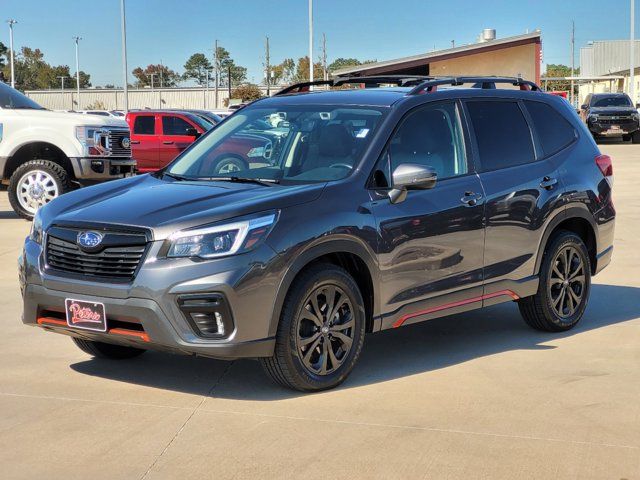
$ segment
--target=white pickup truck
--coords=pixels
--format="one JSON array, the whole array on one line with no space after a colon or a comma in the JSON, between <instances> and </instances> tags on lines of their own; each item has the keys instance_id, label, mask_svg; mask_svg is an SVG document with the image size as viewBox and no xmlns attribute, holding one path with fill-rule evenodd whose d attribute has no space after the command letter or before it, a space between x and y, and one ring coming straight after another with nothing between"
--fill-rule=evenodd
<instances>
[{"instance_id":1,"label":"white pickup truck","mask_svg":"<svg viewBox=\"0 0 640 480\"><path fill-rule=\"evenodd\" d=\"M4 185L8 185L9 200L14 210L21 216L28 219L32 218L38 208L56 197L73 188L132 175L135 170L135 160L131 159L130 133L126 121L115 118L93 115L82 115L74 113L60 113L47 110L19 92L0 81L0 179Z\"/></svg>"}]
</instances>

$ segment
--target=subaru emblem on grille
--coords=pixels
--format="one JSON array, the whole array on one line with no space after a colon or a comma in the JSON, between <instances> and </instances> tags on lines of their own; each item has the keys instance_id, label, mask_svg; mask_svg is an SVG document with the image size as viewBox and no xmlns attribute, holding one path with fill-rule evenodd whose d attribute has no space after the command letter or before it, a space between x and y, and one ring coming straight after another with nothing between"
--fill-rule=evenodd
<instances>
[{"instance_id":1,"label":"subaru emblem on grille","mask_svg":"<svg viewBox=\"0 0 640 480\"><path fill-rule=\"evenodd\" d=\"M129 137L123 137L121 141L121 146L126 149L130 148L131 143Z\"/></svg>"},{"instance_id":2,"label":"subaru emblem on grille","mask_svg":"<svg viewBox=\"0 0 640 480\"><path fill-rule=\"evenodd\" d=\"M81 247L91 249L97 247L101 243L103 239L103 235L97 232L93 231L85 231L78 233L77 239L77 244Z\"/></svg>"}]
</instances>

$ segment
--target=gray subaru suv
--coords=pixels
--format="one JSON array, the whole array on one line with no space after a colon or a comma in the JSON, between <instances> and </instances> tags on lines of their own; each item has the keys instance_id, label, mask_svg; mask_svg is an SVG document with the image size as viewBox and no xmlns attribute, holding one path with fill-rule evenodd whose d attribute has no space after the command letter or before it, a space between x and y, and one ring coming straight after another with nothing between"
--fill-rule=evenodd
<instances>
[{"instance_id":1,"label":"gray subaru suv","mask_svg":"<svg viewBox=\"0 0 640 480\"><path fill-rule=\"evenodd\" d=\"M307 392L338 386L352 372L367 334L505 302L516 301L524 320L535 329L558 332L574 327L584 314L590 291L590 279L611 261L615 215L612 199L612 159L601 154L583 123L563 100L541 92L535 84L516 78L478 77L439 78L417 77L364 77L299 84L240 109L203 136L163 170L67 193L39 209L18 263L24 304L23 323L70 336L83 351L100 358L129 359L151 349L225 359L259 358L269 376L282 385ZM238 156L233 170L218 171L220 157ZM352 83L378 88L329 89Z\"/></svg>"}]
</instances>

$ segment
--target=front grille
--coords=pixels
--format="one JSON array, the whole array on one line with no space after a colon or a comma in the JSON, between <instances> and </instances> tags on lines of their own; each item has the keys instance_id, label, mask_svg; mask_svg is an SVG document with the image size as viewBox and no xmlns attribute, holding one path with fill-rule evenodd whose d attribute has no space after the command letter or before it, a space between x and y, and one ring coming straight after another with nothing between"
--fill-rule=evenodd
<instances>
[{"instance_id":1,"label":"front grille","mask_svg":"<svg viewBox=\"0 0 640 480\"><path fill-rule=\"evenodd\" d=\"M131 157L131 146L125 148L122 144L124 138L130 139L130 132L127 130L109 130L109 133L107 141L107 148L111 151L110 155L120 157L120 156L127 157Z\"/></svg>"},{"instance_id":2,"label":"front grille","mask_svg":"<svg viewBox=\"0 0 640 480\"><path fill-rule=\"evenodd\" d=\"M146 251L146 235L138 234L100 231L104 236L103 243L104 247L96 251L89 252L82 249L77 245L76 240L78 233L85 230L67 228L53 227L47 232L45 255L47 270L53 270L63 275L96 277L96 279L123 281L129 281L133 279Z\"/></svg>"},{"instance_id":3,"label":"front grille","mask_svg":"<svg viewBox=\"0 0 640 480\"><path fill-rule=\"evenodd\" d=\"M630 123L635 121L630 117L624 117L618 116L620 117L599 117L597 121L597 123L610 125L625 124Z\"/></svg>"}]
</instances>

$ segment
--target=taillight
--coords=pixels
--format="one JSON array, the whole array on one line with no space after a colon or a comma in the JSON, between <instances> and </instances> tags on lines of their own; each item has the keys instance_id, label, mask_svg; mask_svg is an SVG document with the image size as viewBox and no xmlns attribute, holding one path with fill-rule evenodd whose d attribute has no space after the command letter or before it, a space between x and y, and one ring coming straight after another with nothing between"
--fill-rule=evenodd
<instances>
[{"instance_id":1,"label":"taillight","mask_svg":"<svg viewBox=\"0 0 640 480\"><path fill-rule=\"evenodd\" d=\"M598 167L602 173L605 177L609 177L613 176L613 169L612 160L610 156L606 155L600 155L595 158L595 162Z\"/></svg>"}]
</instances>

